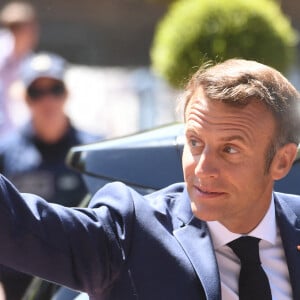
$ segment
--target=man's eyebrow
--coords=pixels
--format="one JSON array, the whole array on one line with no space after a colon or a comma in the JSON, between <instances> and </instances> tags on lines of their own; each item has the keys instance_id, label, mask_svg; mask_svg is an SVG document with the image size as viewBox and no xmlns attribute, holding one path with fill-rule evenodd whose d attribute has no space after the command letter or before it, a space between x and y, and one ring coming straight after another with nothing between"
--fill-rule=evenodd
<instances>
[{"instance_id":1,"label":"man's eyebrow","mask_svg":"<svg viewBox=\"0 0 300 300\"><path fill-rule=\"evenodd\" d=\"M190 134L197 134L198 133L196 128L192 127L186 127L184 133L187 134L187 133Z\"/></svg>"},{"instance_id":2,"label":"man's eyebrow","mask_svg":"<svg viewBox=\"0 0 300 300\"><path fill-rule=\"evenodd\" d=\"M238 140L244 142L245 142L245 138L240 135L231 135L233 136L223 137L221 139L222 141L229 142L234 140Z\"/></svg>"}]
</instances>

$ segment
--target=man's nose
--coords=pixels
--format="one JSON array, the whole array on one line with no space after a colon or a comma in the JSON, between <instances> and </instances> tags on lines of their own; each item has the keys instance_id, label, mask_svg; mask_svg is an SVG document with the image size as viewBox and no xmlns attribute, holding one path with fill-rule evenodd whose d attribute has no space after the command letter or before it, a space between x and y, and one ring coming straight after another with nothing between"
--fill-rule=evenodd
<instances>
[{"instance_id":1,"label":"man's nose","mask_svg":"<svg viewBox=\"0 0 300 300\"><path fill-rule=\"evenodd\" d=\"M199 155L198 160L196 164L195 171L195 175L200 178L214 178L218 177L219 173L219 169L217 155L210 149L204 149L204 151Z\"/></svg>"}]
</instances>

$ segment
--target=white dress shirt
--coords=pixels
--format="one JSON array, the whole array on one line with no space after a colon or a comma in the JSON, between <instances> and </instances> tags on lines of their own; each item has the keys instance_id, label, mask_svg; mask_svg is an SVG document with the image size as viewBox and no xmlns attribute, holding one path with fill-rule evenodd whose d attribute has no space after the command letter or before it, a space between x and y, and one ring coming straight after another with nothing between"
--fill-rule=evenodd
<instances>
[{"instance_id":1,"label":"white dress shirt","mask_svg":"<svg viewBox=\"0 0 300 300\"><path fill-rule=\"evenodd\" d=\"M264 218L255 229L247 235L260 238L259 249L262 266L266 273L270 283L271 291L273 300L292 300L292 293L286 259L282 244L282 241L276 221L274 199L272 198L271 204ZM211 235L213 244L215 251L219 269L221 282L221 286L222 300L238 300L238 278L240 270L240 264L239 260L230 247L226 246L226 244L239 237L242 235L233 233L226 229L223 225L216 221L207 222Z\"/></svg>"}]
</instances>

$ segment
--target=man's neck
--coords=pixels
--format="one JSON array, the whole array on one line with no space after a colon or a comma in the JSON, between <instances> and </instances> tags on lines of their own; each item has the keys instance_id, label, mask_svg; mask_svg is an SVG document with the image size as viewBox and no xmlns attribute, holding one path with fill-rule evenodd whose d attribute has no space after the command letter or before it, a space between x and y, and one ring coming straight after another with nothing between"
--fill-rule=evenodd
<instances>
[{"instance_id":1,"label":"man's neck","mask_svg":"<svg viewBox=\"0 0 300 300\"><path fill-rule=\"evenodd\" d=\"M36 136L41 140L46 143L52 144L55 143L61 139L65 134L69 128L70 124L69 120L65 116L65 118L50 124L47 122L34 122L33 120L33 126Z\"/></svg>"}]
</instances>

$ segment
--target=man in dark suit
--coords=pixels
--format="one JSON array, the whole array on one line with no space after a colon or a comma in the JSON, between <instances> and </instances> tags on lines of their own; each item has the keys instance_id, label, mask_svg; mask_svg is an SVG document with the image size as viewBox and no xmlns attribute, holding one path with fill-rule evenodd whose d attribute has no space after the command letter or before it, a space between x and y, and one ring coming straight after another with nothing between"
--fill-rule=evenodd
<instances>
[{"instance_id":1,"label":"man in dark suit","mask_svg":"<svg viewBox=\"0 0 300 300\"><path fill-rule=\"evenodd\" d=\"M87 293L91 299L123 299L146 300L187 299L191 300L208 299L251 299L300 299L300 287L298 283L300 276L300 200L298 196L273 193L273 183L288 173L296 155L300 132L300 119L298 109L300 97L297 91L278 71L256 62L234 59L199 71L193 76L186 88L184 112L186 133L186 142L183 155L184 183L175 184L145 197L120 183L111 183L97 192L87 209L65 207L51 204L33 195L19 194L5 178L0 178L0 262L9 266ZM266 280L257 280L252 268L245 270L244 259L234 244L235 240L255 240L261 263L257 268ZM244 277L255 284L248 291L249 297L241 296L245 290ZM242 246L254 266L259 259L252 259L252 246ZM265 291L267 296L253 296L252 291ZM266 288L256 287L264 281Z\"/></svg>"}]
</instances>

